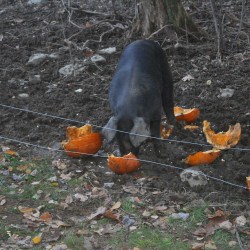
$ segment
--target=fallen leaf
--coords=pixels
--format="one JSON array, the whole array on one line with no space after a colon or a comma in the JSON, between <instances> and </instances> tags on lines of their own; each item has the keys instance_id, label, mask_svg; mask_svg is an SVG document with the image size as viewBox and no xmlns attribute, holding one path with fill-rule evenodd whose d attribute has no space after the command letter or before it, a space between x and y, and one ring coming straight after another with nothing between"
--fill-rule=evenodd
<instances>
[{"instance_id":1,"label":"fallen leaf","mask_svg":"<svg viewBox=\"0 0 250 250\"><path fill-rule=\"evenodd\" d=\"M121 202L119 201L117 202L111 207L110 211L112 211L120 208L121 206Z\"/></svg>"},{"instance_id":2,"label":"fallen leaf","mask_svg":"<svg viewBox=\"0 0 250 250\"><path fill-rule=\"evenodd\" d=\"M210 241L206 242L204 247L205 247L206 250L217 250L217 248L215 244L211 239Z\"/></svg>"},{"instance_id":3,"label":"fallen leaf","mask_svg":"<svg viewBox=\"0 0 250 250\"><path fill-rule=\"evenodd\" d=\"M8 149L7 150L3 150L4 153L9 155L12 156L18 156L18 153L12 150Z\"/></svg>"},{"instance_id":4,"label":"fallen leaf","mask_svg":"<svg viewBox=\"0 0 250 250\"><path fill-rule=\"evenodd\" d=\"M204 247L204 243L193 243L192 246L192 250L202 250Z\"/></svg>"},{"instance_id":5,"label":"fallen leaf","mask_svg":"<svg viewBox=\"0 0 250 250\"><path fill-rule=\"evenodd\" d=\"M127 186L123 185L122 187L125 192L128 193L135 194L139 192L138 188L137 188L133 186Z\"/></svg>"},{"instance_id":6,"label":"fallen leaf","mask_svg":"<svg viewBox=\"0 0 250 250\"><path fill-rule=\"evenodd\" d=\"M120 222L119 215L113 213L111 212L113 211L109 210L107 211L102 215L105 217L116 221Z\"/></svg>"},{"instance_id":7,"label":"fallen leaf","mask_svg":"<svg viewBox=\"0 0 250 250\"><path fill-rule=\"evenodd\" d=\"M36 245L41 243L42 239L40 235L39 236L35 236L34 238L32 238L33 245L34 243Z\"/></svg>"},{"instance_id":8,"label":"fallen leaf","mask_svg":"<svg viewBox=\"0 0 250 250\"><path fill-rule=\"evenodd\" d=\"M224 221L218 224L218 225L221 229L230 230L231 230L233 225L229 220L225 220L227 221Z\"/></svg>"},{"instance_id":9,"label":"fallen leaf","mask_svg":"<svg viewBox=\"0 0 250 250\"><path fill-rule=\"evenodd\" d=\"M32 208L19 206L18 208L21 213L31 213L36 209Z\"/></svg>"},{"instance_id":10,"label":"fallen leaf","mask_svg":"<svg viewBox=\"0 0 250 250\"><path fill-rule=\"evenodd\" d=\"M79 193L78 193L74 195L75 198L81 200L79 201L84 202L88 200L88 197L85 195L83 195Z\"/></svg>"},{"instance_id":11,"label":"fallen leaf","mask_svg":"<svg viewBox=\"0 0 250 250\"><path fill-rule=\"evenodd\" d=\"M91 220L100 215L102 215L106 212L106 208L104 207L99 207L96 212L91 214L91 215L86 218L89 220Z\"/></svg>"},{"instance_id":12,"label":"fallen leaf","mask_svg":"<svg viewBox=\"0 0 250 250\"><path fill-rule=\"evenodd\" d=\"M6 202L5 196L1 195L0 196L0 206L3 206Z\"/></svg>"},{"instance_id":13,"label":"fallen leaf","mask_svg":"<svg viewBox=\"0 0 250 250\"><path fill-rule=\"evenodd\" d=\"M51 221L52 219L52 215L48 212L43 212L45 213L41 214L40 219L42 221Z\"/></svg>"}]
</instances>

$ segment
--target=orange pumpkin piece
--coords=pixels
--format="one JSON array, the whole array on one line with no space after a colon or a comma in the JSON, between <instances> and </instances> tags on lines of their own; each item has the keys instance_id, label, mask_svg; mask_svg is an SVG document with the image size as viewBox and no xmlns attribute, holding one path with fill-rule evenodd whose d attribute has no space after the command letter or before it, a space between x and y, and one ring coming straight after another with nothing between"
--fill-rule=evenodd
<instances>
[{"instance_id":1,"label":"orange pumpkin piece","mask_svg":"<svg viewBox=\"0 0 250 250\"><path fill-rule=\"evenodd\" d=\"M132 172L138 169L141 165L141 163L135 155L131 153L128 154L122 157L115 157L114 155L110 155L108 158L108 167L114 172L118 174L123 174Z\"/></svg>"},{"instance_id":2,"label":"orange pumpkin piece","mask_svg":"<svg viewBox=\"0 0 250 250\"><path fill-rule=\"evenodd\" d=\"M200 126L190 125L185 125L184 128L185 130L194 131L200 128L198 127Z\"/></svg>"},{"instance_id":3,"label":"orange pumpkin piece","mask_svg":"<svg viewBox=\"0 0 250 250\"><path fill-rule=\"evenodd\" d=\"M167 128L161 124L160 127L161 138L166 139L169 137L173 130L173 128Z\"/></svg>"},{"instance_id":4,"label":"orange pumpkin piece","mask_svg":"<svg viewBox=\"0 0 250 250\"><path fill-rule=\"evenodd\" d=\"M102 144L102 141L100 133L92 133L87 135L71 140L64 144L64 148L66 152L69 156L77 158L78 157L84 154L94 154L98 152Z\"/></svg>"},{"instance_id":5,"label":"orange pumpkin piece","mask_svg":"<svg viewBox=\"0 0 250 250\"><path fill-rule=\"evenodd\" d=\"M92 126L88 124L87 124L83 126L79 128L78 128L74 126L67 127L66 132L66 137L69 139L67 140L77 139L75 138L81 137L88 134L92 133Z\"/></svg>"},{"instance_id":6,"label":"orange pumpkin piece","mask_svg":"<svg viewBox=\"0 0 250 250\"><path fill-rule=\"evenodd\" d=\"M78 157L85 154L94 154L98 152L102 144L102 140L101 135L100 133L93 133L92 130L92 126L88 124L79 128L78 128L74 126L72 127L68 127L66 131L66 135L68 139L68 141L61 142L63 143L64 149L69 156L77 158Z\"/></svg>"},{"instance_id":7,"label":"orange pumpkin piece","mask_svg":"<svg viewBox=\"0 0 250 250\"><path fill-rule=\"evenodd\" d=\"M247 185L248 187L249 192L250 190L250 176L249 176L247 177L246 178Z\"/></svg>"},{"instance_id":8,"label":"orange pumpkin piece","mask_svg":"<svg viewBox=\"0 0 250 250\"><path fill-rule=\"evenodd\" d=\"M229 126L229 130L226 132L221 132L216 134L210 127L210 122L209 122L205 120L203 123L203 131L206 137L208 143L212 144L215 148L223 150L223 149L227 149L232 147L236 145L239 141L241 136L241 128L240 123L237 123L233 126Z\"/></svg>"},{"instance_id":9,"label":"orange pumpkin piece","mask_svg":"<svg viewBox=\"0 0 250 250\"><path fill-rule=\"evenodd\" d=\"M178 121L184 121L188 123L192 123L193 122L198 118L200 114L200 110L198 108L186 109L179 107L174 107L174 113L177 120Z\"/></svg>"},{"instance_id":10,"label":"orange pumpkin piece","mask_svg":"<svg viewBox=\"0 0 250 250\"><path fill-rule=\"evenodd\" d=\"M209 164L213 162L220 154L221 151L219 150L214 149L209 151L201 152L201 151L196 153L192 155L189 155L185 161L185 163L193 166L200 165Z\"/></svg>"}]
</instances>

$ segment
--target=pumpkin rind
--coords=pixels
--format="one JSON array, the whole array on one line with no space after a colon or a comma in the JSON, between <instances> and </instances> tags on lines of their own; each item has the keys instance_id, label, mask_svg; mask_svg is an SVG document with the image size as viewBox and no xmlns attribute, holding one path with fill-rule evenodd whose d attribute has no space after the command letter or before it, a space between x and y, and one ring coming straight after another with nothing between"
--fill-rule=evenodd
<instances>
[{"instance_id":1,"label":"pumpkin rind","mask_svg":"<svg viewBox=\"0 0 250 250\"><path fill-rule=\"evenodd\" d=\"M219 156L221 151L219 150L211 150L203 152L200 151L194 154L188 156L186 160L185 159L185 163L193 166L200 165L210 164Z\"/></svg>"},{"instance_id":2,"label":"pumpkin rind","mask_svg":"<svg viewBox=\"0 0 250 250\"><path fill-rule=\"evenodd\" d=\"M178 121L184 121L188 123L192 123L192 122L196 121L200 114L200 110L198 108L186 109L179 107L174 107L174 113L177 120Z\"/></svg>"},{"instance_id":3,"label":"pumpkin rind","mask_svg":"<svg viewBox=\"0 0 250 250\"><path fill-rule=\"evenodd\" d=\"M78 157L84 154L94 154L98 152L101 147L102 143L102 141L100 133L91 133L86 135L85 135L69 141L64 144L64 148L67 154L72 157Z\"/></svg>"},{"instance_id":4,"label":"pumpkin rind","mask_svg":"<svg viewBox=\"0 0 250 250\"><path fill-rule=\"evenodd\" d=\"M136 156L131 153L128 154L122 157L115 157L114 155L110 155L108 158L108 167L114 172L118 174L130 173L136 170L141 166L141 162L138 160Z\"/></svg>"},{"instance_id":5,"label":"pumpkin rind","mask_svg":"<svg viewBox=\"0 0 250 250\"><path fill-rule=\"evenodd\" d=\"M203 123L203 131L206 137L208 143L212 144L215 148L220 149L226 149L230 148L234 146L239 142L241 135L241 128L240 123L237 123L233 126L229 126L229 130L226 132L221 132L216 134L210 127L210 122L209 122L205 120Z\"/></svg>"}]
</instances>

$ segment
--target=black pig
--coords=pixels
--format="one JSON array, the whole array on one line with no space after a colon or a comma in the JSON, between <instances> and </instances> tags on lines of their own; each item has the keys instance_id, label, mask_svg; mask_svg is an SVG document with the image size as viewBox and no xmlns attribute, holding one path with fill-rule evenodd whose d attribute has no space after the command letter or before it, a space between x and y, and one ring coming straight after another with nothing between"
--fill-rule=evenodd
<instances>
[{"instance_id":1,"label":"black pig","mask_svg":"<svg viewBox=\"0 0 250 250\"><path fill-rule=\"evenodd\" d=\"M119 147L120 153L123 155L131 152L138 156L140 145L148 138L144 136L150 136L160 138L160 127L162 106L170 125L175 125L173 94L173 85L172 76L164 52L158 43L148 40L138 40L127 46L120 59L117 69L110 86L109 93L109 100L113 115L103 129L102 133L108 144L116 137ZM157 139L153 140L155 152L157 156L162 156L161 149L161 142ZM124 131L129 133L123 133L118 131ZM140 136L136 134L145 135Z\"/></svg>"}]
</instances>

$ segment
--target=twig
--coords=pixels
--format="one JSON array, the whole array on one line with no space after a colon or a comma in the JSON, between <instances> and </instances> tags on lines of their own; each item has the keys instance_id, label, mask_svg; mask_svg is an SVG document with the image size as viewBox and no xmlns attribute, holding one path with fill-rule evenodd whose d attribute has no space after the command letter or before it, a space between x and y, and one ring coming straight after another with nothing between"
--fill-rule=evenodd
<instances>
[{"instance_id":1,"label":"twig","mask_svg":"<svg viewBox=\"0 0 250 250\"><path fill-rule=\"evenodd\" d=\"M234 21L237 22L241 22L241 20L234 15L233 13L229 12L227 12L226 15ZM242 23L244 25L247 27L250 27L250 23L248 23L242 20Z\"/></svg>"},{"instance_id":2,"label":"twig","mask_svg":"<svg viewBox=\"0 0 250 250\"><path fill-rule=\"evenodd\" d=\"M240 249L240 250L244 250L244 249L240 236L238 231L236 227L236 233L235 231L236 236Z\"/></svg>"},{"instance_id":3,"label":"twig","mask_svg":"<svg viewBox=\"0 0 250 250\"><path fill-rule=\"evenodd\" d=\"M99 39L100 40L96 40L90 39L86 40L84 44L82 45L82 49L86 47L89 42L92 42L101 43L103 39L104 35L105 35L112 32L114 30L114 26L107 22L105 23L103 23L108 25L112 28L102 33Z\"/></svg>"},{"instance_id":4,"label":"twig","mask_svg":"<svg viewBox=\"0 0 250 250\"><path fill-rule=\"evenodd\" d=\"M214 0L210 0L212 11L213 17L215 28L215 29L217 36L217 59L221 61L221 34L222 36L221 31L221 25L219 25L218 21L217 11L216 7L215 2Z\"/></svg>"},{"instance_id":5,"label":"twig","mask_svg":"<svg viewBox=\"0 0 250 250\"><path fill-rule=\"evenodd\" d=\"M162 30L167 27L172 26L174 25L164 25L163 27L154 32L149 36L145 39L150 39L151 38L155 35L157 34Z\"/></svg>"},{"instance_id":6,"label":"twig","mask_svg":"<svg viewBox=\"0 0 250 250\"><path fill-rule=\"evenodd\" d=\"M244 14L244 10L245 0L242 0L242 4L241 15L239 27L237 34L235 38L235 41L236 45L239 37L240 31L241 33L243 18Z\"/></svg>"}]
</instances>

